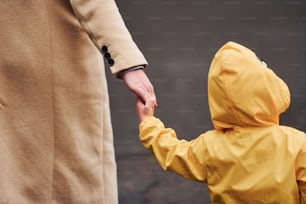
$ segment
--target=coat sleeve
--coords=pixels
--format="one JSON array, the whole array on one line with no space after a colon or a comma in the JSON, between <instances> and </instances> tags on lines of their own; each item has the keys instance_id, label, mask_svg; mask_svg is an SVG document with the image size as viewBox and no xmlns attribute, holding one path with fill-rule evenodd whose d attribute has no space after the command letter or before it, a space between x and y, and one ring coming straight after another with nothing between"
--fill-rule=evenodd
<instances>
[{"instance_id":1,"label":"coat sleeve","mask_svg":"<svg viewBox=\"0 0 306 204\"><path fill-rule=\"evenodd\" d=\"M147 118L140 124L139 129L140 135L139 133L140 140L147 149L151 150L161 166L165 170L171 170L188 179L204 182L206 182L206 169L205 158L207 154L207 150L206 145L204 141L204 134L195 139L189 142L184 140L178 140L174 130L169 128L165 128L163 123L158 119L154 117Z\"/></svg>"},{"instance_id":2,"label":"coat sleeve","mask_svg":"<svg viewBox=\"0 0 306 204\"><path fill-rule=\"evenodd\" d=\"M91 38L93 42L102 53L110 66L112 73L115 74L125 69L140 65L146 66L147 62L143 55L133 40L124 22L117 6L114 0L70 0L71 5L76 16L85 30Z\"/></svg>"},{"instance_id":3,"label":"coat sleeve","mask_svg":"<svg viewBox=\"0 0 306 204\"><path fill-rule=\"evenodd\" d=\"M299 189L300 195L300 203L302 204L306 204L306 136L304 133L304 138L302 147L300 151L296 160L296 173L297 181Z\"/></svg>"}]
</instances>

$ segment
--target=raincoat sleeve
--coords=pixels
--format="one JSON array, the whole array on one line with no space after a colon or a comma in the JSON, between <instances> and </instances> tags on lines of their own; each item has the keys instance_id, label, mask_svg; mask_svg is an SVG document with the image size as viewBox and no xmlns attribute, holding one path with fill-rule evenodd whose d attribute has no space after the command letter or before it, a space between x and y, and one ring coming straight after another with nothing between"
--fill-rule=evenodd
<instances>
[{"instance_id":1,"label":"raincoat sleeve","mask_svg":"<svg viewBox=\"0 0 306 204\"><path fill-rule=\"evenodd\" d=\"M204 140L204 135L200 136L196 139L189 142L184 140L178 140L174 130L169 128L165 128L163 123L158 119L154 117L148 117L140 124L139 129L140 133L139 136L142 143L148 150L152 151L161 166L165 170L171 170L188 179L204 182L206 182L206 169L205 158L207 154L206 146Z\"/></svg>"},{"instance_id":2,"label":"raincoat sleeve","mask_svg":"<svg viewBox=\"0 0 306 204\"><path fill-rule=\"evenodd\" d=\"M114 0L70 0L71 5L76 16L84 29L90 37L92 41L105 57L105 61L109 64L113 74L116 74L121 71L129 68L141 65L145 67L147 62L143 55L133 40L124 22L117 6Z\"/></svg>"},{"instance_id":3,"label":"raincoat sleeve","mask_svg":"<svg viewBox=\"0 0 306 204\"><path fill-rule=\"evenodd\" d=\"M296 173L297 181L300 193L300 203L305 204L306 204L306 135L303 137L305 137L304 142L300 151L297 158L296 163L296 169L297 169Z\"/></svg>"}]
</instances>

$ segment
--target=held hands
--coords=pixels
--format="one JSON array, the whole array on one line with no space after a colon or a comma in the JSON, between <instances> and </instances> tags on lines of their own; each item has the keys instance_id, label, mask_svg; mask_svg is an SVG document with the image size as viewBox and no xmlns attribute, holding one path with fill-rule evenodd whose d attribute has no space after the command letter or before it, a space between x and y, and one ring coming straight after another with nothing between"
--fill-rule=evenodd
<instances>
[{"instance_id":1,"label":"held hands","mask_svg":"<svg viewBox=\"0 0 306 204\"><path fill-rule=\"evenodd\" d=\"M149 116L153 116L154 112L154 108L158 107L157 106L156 98L153 86L143 70L141 69L137 69L139 70L135 70L125 73L122 78L124 82L130 90L136 94L137 98L137 104L136 109L139 121L142 122L145 118Z\"/></svg>"},{"instance_id":2,"label":"held hands","mask_svg":"<svg viewBox=\"0 0 306 204\"><path fill-rule=\"evenodd\" d=\"M144 102L139 98L137 98L136 108L136 112L140 123L147 117L153 116L154 114L155 104L154 106L154 101L150 100L146 103L142 103Z\"/></svg>"}]
</instances>

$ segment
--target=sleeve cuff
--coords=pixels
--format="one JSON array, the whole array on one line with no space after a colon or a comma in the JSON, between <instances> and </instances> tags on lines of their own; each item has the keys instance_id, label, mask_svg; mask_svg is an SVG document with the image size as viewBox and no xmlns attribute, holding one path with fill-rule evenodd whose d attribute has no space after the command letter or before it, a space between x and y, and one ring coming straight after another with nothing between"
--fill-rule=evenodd
<instances>
[{"instance_id":1,"label":"sleeve cuff","mask_svg":"<svg viewBox=\"0 0 306 204\"><path fill-rule=\"evenodd\" d=\"M146 67L143 65L138 65L140 66L136 66L123 70L118 72L116 76L117 78L122 79L125 74L131 71L138 70L139 69L143 69Z\"/></svg>"}]
</instances>

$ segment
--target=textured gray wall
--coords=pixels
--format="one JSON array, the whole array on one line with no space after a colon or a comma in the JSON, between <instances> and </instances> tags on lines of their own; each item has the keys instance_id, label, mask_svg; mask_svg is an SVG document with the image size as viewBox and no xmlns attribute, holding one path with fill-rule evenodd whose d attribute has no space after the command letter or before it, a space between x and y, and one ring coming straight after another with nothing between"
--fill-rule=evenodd
<instances>
[{"instance_id":1,"label":"textured gray wall","mask_svg":"<svg viewBox=\"0 0 306 204\"><path fill-rule=\"evenodd\" d=\"M166 125L175 128L180 138L191 139L212 127L209 116L207 101L207 74L210 62L217 49L228 40L233 40L241 43L251 48L280 76L286 81L291 90L292 97L291 108L281 116L281 123L306 131L306 0L231 0L227 1L215 0L117 0L118 5L128 27L138 45L148 60L150 65L146 71L155 87L159 106L156 114L163 119ZM142 146L138 140L138 126L135 113L135 96L128 91L120 80L113 78L108 71L110 95L118 170L120 204L186 204L209 203L209 199L206 185L186 180L170 172L164 172L158 165L153 157Z\"/></svg>"}]
</instances>

